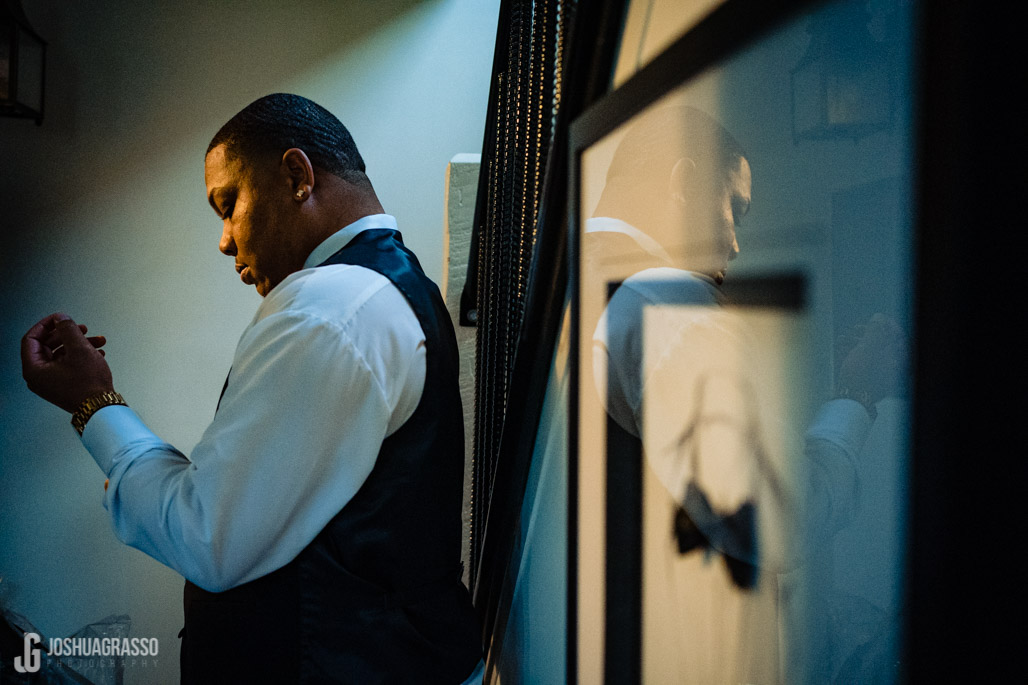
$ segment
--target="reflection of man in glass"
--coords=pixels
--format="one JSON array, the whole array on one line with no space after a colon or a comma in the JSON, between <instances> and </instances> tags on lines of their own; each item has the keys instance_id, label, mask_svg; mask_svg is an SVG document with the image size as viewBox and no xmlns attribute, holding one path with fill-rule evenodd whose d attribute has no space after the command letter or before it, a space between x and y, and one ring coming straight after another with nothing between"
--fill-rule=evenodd
<instances>
[{"instance_id":1,"label":"reflection of man in glass","mask_svg":"<svg viewBox=\"0 0 1028 685\"><path fill-rule=\"evenodd\" d=\"M787 328L731 307L721 288L729 262L740 252L735 230L750 205L751 175L747 158L734 138L710 116L689 107L664 107L641 115L619 144L609 168L603 193L583 236L582 326L593 331L595 383L606 409L624 431L641 440L645 457L643 610L644 674L647 680L683 682L775 682L792 669L784 663L796 630L786 622L778 576L846 522L856 494L854 461L871 425L874 396L856 383L874 374L848 373L850 399L826 403L809 428L802 448L789 432L789 393L804 386L783 373L784 361L794 357ZM875 363L863 341L861 361L848 360L847 368Z\"/></svg>"},{"instance_id":2,"label":"reflection of man in glass","mask_svg":"<svg viewBox=\"0 0 1028 685\"><path fill-rule=\"evenodd\" d=\"M709 115L689 107L666 107L643 113L620 142L609 167L603 192L583 236L583 330L595 330L594 372L608 412L624 430L637 437L644 437L642 403L648 379L651 391L659 379L645 377L640 311L664 305L688 306L689 314L662 343L664 349L663 378L674 378L677 386L713 360L730 335L721 306L727 301L721 288L729 262L740 252L735 230L750 204L751 176L749 163L737 141ZM681 489L668 469L658 468L668 489L677 494ZM697 388L690 387L681 392L691 401ZM647 452L651 462L656 462L651 439ZM690 380L706 385L707 380L696 376ZM609 360L611 372L609 385L605 382ZM683 415L689 407L678 405L677 411Z\"/></svg>"},{"instance_id":3,"label":"reflection of man in glass","mask_svg":"<svg viewBox=\"0 0 1028 685\"><path fill-rule=\"evenodd\" d=\"M622 139L611 163L601 198L586 229L585 249L588 257L602 262L615 258L633 272L656 266L674 266L721 284L729 262L740 252L735 230L750 206L751 168L738 142L713 119L696 109L667 107L647 114Z\"/></svg>"}]
</instances>

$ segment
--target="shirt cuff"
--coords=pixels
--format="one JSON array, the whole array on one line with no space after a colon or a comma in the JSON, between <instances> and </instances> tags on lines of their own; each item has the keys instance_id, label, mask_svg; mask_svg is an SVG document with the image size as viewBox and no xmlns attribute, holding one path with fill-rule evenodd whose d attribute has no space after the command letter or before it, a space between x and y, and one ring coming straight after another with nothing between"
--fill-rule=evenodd
<instances>
[{"instance_id":1,"label":"shirt cuff","mask_svg":"<svg viewBox=\"0 0 1028 685\"><path fill-rule=\"evenodd\" d=\"M818 411L807 432L807 438L826 440L841 447L850 455L855 456L862 447L873 422L864 406L855 400L842 398L828 401Z\"/></svg>"},{"instance_id":2,"label":"shirt cuff","mask_svg":"<svg viewBox=\"0 0 1028 685\"><path fill-rule=\"evenodd\" d=\"M86 424L81 437L83 443L105 475L109 476L116 456L124 451L130 443L142 440L160 441L158 437L148 428L130 407L122 405L110 405L95 412Z\"/></svg>"}]
</instances>

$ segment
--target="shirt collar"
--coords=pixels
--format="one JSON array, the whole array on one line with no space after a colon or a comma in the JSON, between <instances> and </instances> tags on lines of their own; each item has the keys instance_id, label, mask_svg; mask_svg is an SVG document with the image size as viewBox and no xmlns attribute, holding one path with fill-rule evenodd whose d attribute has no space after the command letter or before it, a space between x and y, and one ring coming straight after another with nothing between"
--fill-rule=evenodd
<instances>
[{"instance_id":1,"label":"shirt collar","mask_svg":"<svg viewBox=\"0 0 1028 685\"><path fill-rule=\"evenodd\" d=\"M360 233L366 230L379 228L398 230L397 222L394 216L386 214L374 214L365 216L335 232L318 245L311 253L304 263L303 268L311 268L319 265L341 249Z\"/></svg>"},{"instance_id":2,"label":"shirt collar","mask_svg":"<svg viewBox=\"0 0 1028 685\"><path fill-rule=\"evenodd\" d=\"M585 232L589 233L608 232L621 233L626 235L637 243L640 248L652 256L662 260L669 264L674 263L670 256L662 246L654 239L634 226L622 220L612 217L592 217L587 220Z\"/></svg>"}]
</instances>

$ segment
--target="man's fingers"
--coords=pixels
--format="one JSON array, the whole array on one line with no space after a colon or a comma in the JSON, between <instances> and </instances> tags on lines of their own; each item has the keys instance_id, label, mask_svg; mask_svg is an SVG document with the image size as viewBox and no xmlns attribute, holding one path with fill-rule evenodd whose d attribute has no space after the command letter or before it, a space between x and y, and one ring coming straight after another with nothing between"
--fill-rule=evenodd
<instances>
[{"instance_id":1,"label":"man's fingers","mask_svg":"<svg viewBox=\"0 0 1028 685\"><path fill-rule=\"evenodd\" d=\"M51 361L51 347L46 342L58 322L71 319L68 315L58 312L45 317L32 326L22 339L21 344L21 353L23 365L23 372L31 366L37 366Z\"/></svg>"},{"instance_id":2,"label":"man's fingers","mask_svg":"<svg viewBox=\"0 0 1028 685\"><path fill-rule=\"evenodd\" d=\"M58 342L69 349L73 348L92 347L88 342L80 326L69 318L55 323L55 336Z\"/></svg>"},{"instance_id":3,"label":"man's fingers","mask_svg":"<svg viewBox=\"0 0 1028 685\"><path fill-rule=\"evenodd\" d=\"M900 346L905 345L905 335L902 329L896 321L881 314L876 314L872 318L868 326L867 335L867 339L875 345L885 347Z\"/></svg>"},{"instance_id":4,"label":"man's fingers","mask_svg":"<svg viewBox=\"0 0 1028 685\"><path fill-rule=\"evenodd\" d=\"M107 341L104 336L91 336L87 338L87 339L90 344L99 352L101 356L105 356L105 351L101 348L105 345Z\"/></svg>"},{"instance_id":5,"label":"man's fingers","mask_svg":"<svg viewBox=\"0 0 1028 685\"><path fill-rule=\"evenodd\" d=\"M43 365L51 361L51 357L50 350L36 339L27 337L22 339L21 352L23 374L23 378L32 369Z\"/></svg>"},{"instance_id":6,"label":"man's fingers","mask_svg":"<svg viewBox=\"0 0 1028 685\"><path fill-rule=\"evenodd\" d=\"M52 350L64 345L56 329L56 328L49 331L40 341Z\"/></svg>"},{"instance_id":7,"label":"man's fingers","mask_svg":"<svg viewBox=\"0 0 1028 685\"><path fill-rule=\"evenodd\" d=\"M55 326L45 337L43 341L55 354L65 343L62 339L57 327ZM84 324L77 324L78 329L84 336L88 331L88 327ZM93 338L86 338L90 340Z\"/></svg>"},{"instance_id":8,"label":"man's fingers","mask_svg":"<svg viewBox=\"0 0 1028 685\"><path fill-rule=\"evenodd\" d=\"M88 329L87 325L75 323L67 314L58 312L41 319L26 333L21 342L21 349L23 376L30 374L35 370L52 363L73 350L99 350L103 356L103 351L98 349L108 342L104 336L86 336Z\"/></svg>"},{"instance_id":9,"label":"man's fingers","mask_svg":"<svg viewBox=\"0 0 1028 685\"><path fill-rule=\"evenodd\" d=\"M32 326L22 340L33 339L41 341L53 332L58 322L65 320L70 320L70 317L64 313L58 312L45 317Z\"/></svg>"}]
</instances>

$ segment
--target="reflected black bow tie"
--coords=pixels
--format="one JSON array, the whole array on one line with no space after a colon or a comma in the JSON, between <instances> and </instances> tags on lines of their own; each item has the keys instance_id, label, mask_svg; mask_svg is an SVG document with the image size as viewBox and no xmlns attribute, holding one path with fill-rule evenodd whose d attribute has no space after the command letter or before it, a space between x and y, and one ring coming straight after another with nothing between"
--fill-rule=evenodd
<instances>
[{"instance_id":1,"label":"reflected black bow tie","mask_svg":"<svg viewBox=\"0 0 1028 685\"><path fill-rule=\"evenodd\" d=\"M706 495L693 481L687 487L684 506L678 505L674 521L674 532L680 555L696 549L712 550L722 554L734 584L741 589L751 589L757 584L757 566L743 559L756 559L757 547L755 506L749 501L744 502L734 513L724 516L714 513ZM711 540L702 530L716 531L716 539Z\"/></svg>"}]
</instances>

